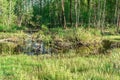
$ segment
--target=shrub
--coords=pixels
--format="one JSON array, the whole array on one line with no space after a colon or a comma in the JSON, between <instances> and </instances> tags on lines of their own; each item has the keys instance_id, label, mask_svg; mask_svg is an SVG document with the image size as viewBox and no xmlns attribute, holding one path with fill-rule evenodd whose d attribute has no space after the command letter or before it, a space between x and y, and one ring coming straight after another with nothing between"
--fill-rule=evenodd
<instances>
[{"instance_id":1,"label":"shrub","mask_svg":"<svg viewBox=\"0 0 120 80\"><path fill-rule=\"evenodd\" d=\"M1 24L0 25L0 31L2 32L3 31L7 31L9 28L8 27Z\"/></svg>"},{"instance_id":2,"label":"shrub","mask_svg":"<svg viewBox=\"0 0 120 80\"><path fill-rule=\"evenodd\" d=\"M76 29L72 29L68 31L65 32L64 38L68 40L77 41L75 40L80 41L87 42L91 42L95 40L99 40L99 35L97 36L91 32L90 31L86 31L86 30L82 28L78 28Z\"/></svg>"},{"instance_id":3,"label":"shrub","mask_svg":"<svg viewBox=\"0 0 120 80\"><path fill-rule=\"evenodd\" d=\"M14 53L14 48L17 46L15 44L7 42L6 43L4 42L2 43L0 43L0 54L5 55L10 54L10 55Z\"/></svg>"},{"instance_id":4,"label":"shrub","mask_svg":"<svg viewBox=\"0 0 120 80\"><path fill-rule=\"evenodd\" d=\"M38 31L40 32L35 33L31 36L34 36L32 37L38 40L40 40L47 43L48 42L50 42L52 40L51 35L43 33L45 32L41 30Z\"/></svg>"},{"instance_id":5,"label":"shrub","mask_svg":"<svg viewBox=\"0 0 120 80\"><path fill-rule=\"evenodd\" d=\"M42 25L41 28L42 31L46 33L47 32L49 31L47 26L46 25Z\"/></svg>"},{"instance_id":6,"label":"shrub","mask_svg":"<svg viewBox=\"0 0 120 80\"><path fill-rule=\"evenodd\" d=\"M26 28L27 27L23 26L20 27L16 25L14 25L10 28L13 30L25 30Z\"/></svg>"},{"instance_id":7,"label":"shrub","mask_svg":"<svg viewBox=\"0 0 120 80\"><path fill-rule=\"evenodd\" d=\"M1 31L11 32L15 32L19 30L25 30L28 29L24 26L18 27L17 25L13 25L9 27L4 25L0 24L0 31L3 32Z\"/></svg>"}]
</instances>

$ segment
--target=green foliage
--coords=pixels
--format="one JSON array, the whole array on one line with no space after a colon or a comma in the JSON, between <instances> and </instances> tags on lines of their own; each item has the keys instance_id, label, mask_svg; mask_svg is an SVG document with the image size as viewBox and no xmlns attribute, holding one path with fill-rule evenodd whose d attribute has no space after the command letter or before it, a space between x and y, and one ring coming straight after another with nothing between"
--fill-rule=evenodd
<instances>
[{"instance_id":1,"label":"green foliage","mask_svg":"<svg viewBox=\"0 0 120 80\"><path fill-rule=\"evenodd\" d=\"M8 27L4 25L0 24L0 32L5 31L9 30L8 29Z\"/></svg>"},{"instance_id":2,"label":"green foliage","mask_svg":"<svg viewBox=\"0 0 120 80\"><path fill-rule=\"evenodd\" d=\"M46 33L48 32L47 31L45 27L44 31L45 29L44 33L42 30L44 29L40 30L38 31L40 32L35 33L32 35L34 39L35 38L37 40L44 41L42 42L49 43L51 41L52 41L51 35Z\"/></svg>"},{"instance_id":3,"label":"green foliage","mask_svg":"<svg viewBox=\"0 0 120 80\"><path fill-rule=\"evenodd\" d=\"M20 27L15 25L13 26L12 26L10 31L16 31L21 30L25 30L28 29L24 26L20 26Z\"/></svg>"},{"instance_id":4,"label":"green foliage","mask_svg":"<svg viewBox=\"0 0 120 80\"><path fill-rule=\"evenodd\" d=\"M14 49L16 45L13 43L7 43L1 42L0 45L0 55L12 55L14 53Z\"/></svg>"},{"instance_id":5,"label":"green foliage","mask_svg":"<svg viewBox=\"0 0 120 80\"><path fill-rule=\"evenodd\" d=\"M0 24L0 32L16 32L20 30L25 30L28 29L24 26L19 27L15 25L14 25L10 27Z\"/></svg>"},{"instance_id":6,"label":"green foliage","mask_svg":"<svg viewBox=\"0 0 120 80\"><path fill-rule=\"evenodd\" d=\"M49 55L31 56L24 55L12 56L4 56L0 58L0 79L7 79L5 80L13 79L20 80L18 79L24 80L22 79L26 80L30 79L37 80L67 80L65 79L74 80L89 80L87 79L96 80L118 80L120 79L120 75L119 68L113 65L120 65L114 62L119 62L119 53L114 54L114 53L110 55L108 56L110 57L104 55L84 57L81 57L75 56L71 58L70 59L70 55L68 59L67 55L63 57L57 56L55 57L54 55L53 57Z\"/></svg>"},{"instance_id":7,"label":"green foliage","mask_svg":"<svg viewBox=\"0 0 120 80\"><path fill-rule=\"evenodd\" d=\"M14 39L15 38L22 39L26 37L26 34L21 31L20 31L13 33L9 32L5 33L4 32L0 32L0 39L4 39L13 38Z\"/></svg>"},{"instance_id":8,"label":"green foliage","mask_svg":"<svg viewBox=\"0 0 120 80\"><path fill-rule=\"evenodd\" d=\"M75 40L80 41L87 42L91 41L91 42L95 40L98 41L99 41L101 36L100 31L95 29L91 29L86 31L87 30L83 28L71 29L65 30L56 28L58 29L56 31L54 28L54 34L57 34L55 35L60 37L58 38L60 38L71 41L77 41Z\"/></svg>"},{"instance_id":9,"label":"green foliage","mask_svg":"<svg viewBox=\"0 0 120 80\"><path fill-rule=\"evenodd\" d=\"M3 24L3 26L12 27L13 25L14 24L20 27L21 26L25 26L29 27L31 26L35 28L38 28L46 25L41 25L44 24L45 24L51 27L61 26L63 22L62 21L63 18L62 13L62 7L61 0L51 0L47 1L41 0L32 1L28 0L24 1L20 0L1 0L0 3L0 24ZM77 16L78 20L78 24L85 25L84 27L89 27L88 25L92 26L93 27L101 27L99 26L98 26L99 20L102 26L103 23L104 27L105 27L105 24L110 24L110 25L112 24L116 25L117 23L117 15L119 11L118 8L120 4L119 5L119 0L117 5L117 0L116 1L112 0L111 1L107 0L101 0L102 1L94 0L77 0L77 9L75 12L74 8L75 9L74 1L68 0L63 4L64 6L64 12L67 25L68 26L75 26L76 20L76 12L79 14ZM105 19L105 23L101 21L104 21L103 16ZM71 23L72 20L73 25L69 24ZM104 7L105 9L105 14L104 11ZM105 7L104 4L104 2L105 3ZM106 4L105 2L106 1ZM115 11L116 10L118 11Z\"/></svg>"},{"instance_id":10,"label":"green foliage","mask_svg":"<svg viewBox=\"0 0 120 80\"><path fill-rule=\"evenodd\" d=\"M48 27L46 25L42 25L41 28L42 31L46 33L49 31Z\"/></svg>"}]
</instances>

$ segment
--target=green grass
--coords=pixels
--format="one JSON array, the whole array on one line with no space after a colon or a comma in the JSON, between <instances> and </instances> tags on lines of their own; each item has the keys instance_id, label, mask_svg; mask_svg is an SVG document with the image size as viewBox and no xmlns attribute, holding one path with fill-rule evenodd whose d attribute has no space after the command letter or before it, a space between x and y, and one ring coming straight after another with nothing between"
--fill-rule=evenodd
<instances>
[{"instance_id":1,"label":"green grass","mask_svg":"<svg viewBox=\"0 0 120 80\"><path fill-rule=\"evenodd\" d=\"M117 48L116 50L114 50L112 54L108 55L100 55L96 56L82 57L76 56L69 58L71 57L50 57L50 55L46 55L32 56L23 55L1 56L0 61L0 79L3 80L120 80L120 54Z\"/></svg>"},{"instance_id":2,"label":"green grass","mask_svg":"<svg viewBox=\"0 0 120 80\"><path fill-rule=\"evenodd\" d=\"M15 38L25 38L27 36L24 32L20 31L14 33L12 32L0 32L0 39Z\"/></svg>"},{"instance_id":3,"label":"green grass","mask_svg":"<svg viewBox=\"0 0 120 80\"><path fill-rule=\"evenodd\" d=\"M46 55L32 56L28 56L23 54L17 55L6 55L8 56L2 55L0 57L0 80L120 80L120 49L115 49L108 55L93 55L95 56L90 55L86 57L84 56L81 57L72 53L66 54L63 56L57 56L53 55L51 58L51 55ZM101 37L100 32L99 30L90 29L90 31L86 31L83 29L79 29L75 31L77 33L73 34L75 32L71 29L65 30L60 29L56 29L50 32L56 33L55 38L56 36L59 38L66 39L75 40L76 37L79 41L79 39L86 42L91 42L91 40L97 40L99 41ZM26 34L22 32L12 33L5 33L1 32L0 35L0 39L11 38L18 37L16 38L20 39L26 36ZM46 36L47 35L40 33L42 32L37 32L44 36L42 38L48 41L52 39L47 37L50 36L51 36L52 33ZM107 39L119 39L119 36L105 36L102 38ZM7 52L4 54L8 54ZM37 34L36 32L35 36ZM5 50L7 49L6 47Z\"/></svg>"},{"instance_id":4,"label":"green grass","mask_svg":"<svg viewBox=\"0 0 120 80\"><path fill-rule=\"evenodd\" d=\"M103 36L104 39L108 39L112 40L116 39L120 40L120 35L111 35L107 36Z\"/></svg>"}]
</instances>

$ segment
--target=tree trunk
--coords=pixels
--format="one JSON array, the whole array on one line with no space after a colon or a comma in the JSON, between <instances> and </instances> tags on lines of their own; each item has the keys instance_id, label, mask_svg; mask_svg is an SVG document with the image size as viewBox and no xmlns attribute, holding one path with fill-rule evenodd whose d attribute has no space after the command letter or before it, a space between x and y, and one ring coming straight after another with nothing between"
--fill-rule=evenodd
<instances>
[{"instance_id":1,"label":"tree trunk","mask_svg":"<svg viewBox=\"0 0 120 80\"><path fill-rule=\"evenodd\" d=\"M91 14L90 9L91 11L91 5L90 7L91 0L88 0L88 26L90 29L91 18Z\"/></svg>"},{"instance_id":2,"label":"tree trunk","mask_svg":"<svg viewBox=\"0 0 120 80\"><path fill-rule=\"evenodd\" d=\"M8 20L8 25L6 26L10 27L11 21L11 14L12 6L12 2L13 1L9 0L9 6L7 7L9 7Z\"/></svg>"},{"instance_id":3,"label":"tree trunk","mask_svg":"<svg viewBox=\"0 0 120 80\"><path fill-rule=\"evenodd\" d=\"M101 6L101 0L98 0L98 9L97 10L98 12L97 15L98 13L98 17L97 26L99 30L101 26L100 22L101 24L101 8L102 4Z\"/></svg>"},{"instance_id":4,"label":"tree trunk","mask_svg":"<svg viewBox=\"0 0 120 80\"><path fill-rule=\"evenodd\" d=\"M106 0L104 0L103 10L102 19L101 32L103 34L104 27L105 21L105 17L106 5Z\"/></svg>"},{"instance_id":5,"label":"tree trunk","mask_svg":"<svg viewBox=\"0 0 120 80\"><path fill-rule=\"evenodd\" d=\"M78 6L78 0L75 0L75 11L76 19L75 26L77 29L78 25L78 8L77 10Z\"/></svg>"},{"instance_id":6,"label":"tree trunk","mask_svg":"<svg viewBox=\"0 0 120 80\"><path fill-rule=\"evenodd\" d=\"M117 33L119 33L120 21L120 10L118 8L118 12L117 21Z\"/></svg>"},{"instance_id":7,"label":"tree trunk","mask_svg":"<svg viewBox=\"0 0 120 80\"><path fill-rule=\"evenodd\" d=\"M62 9L62 24L64 28L68 28L66 26L66 19L64 9L64 0L61 0L62 5L61 3Z\"/></svg>"},{"instance_id":8,"label":"tree trunk","mask_svg":"<svg viewBox=\"0 0 120 80\"><path fill-rule=\"evenodd\" d=\"M70 0L70 26L72 26L72 0Z\"/></svg>"},{"instance_id":9,"label":"tree trunk","mask_svg":"<svg viewBox=\"0 0 120 80\"><path fill-rule=\"evenodd\" d=\"M116 23L117 25L117 29L116 27L117 34L119 32L120 22L120 13L119 4L119 0L116 0L116 5L115 16L116 20L114 21L118 21Z\"/></svg>"}]
</instances>

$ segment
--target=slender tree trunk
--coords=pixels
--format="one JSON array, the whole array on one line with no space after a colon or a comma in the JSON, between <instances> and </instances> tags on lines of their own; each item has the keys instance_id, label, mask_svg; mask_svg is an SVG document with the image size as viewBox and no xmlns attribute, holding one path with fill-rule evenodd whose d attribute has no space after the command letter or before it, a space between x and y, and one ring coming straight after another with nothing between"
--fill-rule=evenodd
<instances>
[{"instance_id":1,"label":"slender tree trunk","mask_svg":"<svg viewBox=\"0 0 120 80\"><path fill-rule=\"evenodd\" d=\"M13 1L9 0L9 4L8 8L9 6L8 18L8 25L6 26L10 27L11 19L11 14L12 6L12 2Z\"/></svg>"},{"instance_id":2,"label":"slender tree trunk","mask_svg":"<svg viewBox=\"0 0 120 80\"><path fill-rule=\"evenodd\" d=\"M78 27L80 24L80 9L81 5L80 7L81 1L79 0L78 3Z\"/></svg>"},{"instance_id":3,"label":"slender tree trunk","mask_svg":"<svg viewBox=\"0 0 120 80\"><path fill-rule=\"evenodd\" d=\"M49 4L49 9L48 8L49 12L49 26L52 27L52 26L51 23L52 25L51 16L51 7L50 6L51 6L50 2L51 4L50 0L48 4Z\"/></svg>"},{"instance_id":4,"label":"slender tree trunk","mask_svg":"<svg viewBox=\"0 0 120 80\"><path fill-rule=\"evenodd\" d=\"M41 18L43 16L42 4L43 2L42 1L44 0L40 0L40 6L39 4L40 8L40 10ZM44 21L41 19L41 23Z\"/></svg>"},{"instance_id":5,"label":"slender tree trunk","mask_svg":"<svg viewBox=\"0 0 120 80\"><path fill-rule=\"evenodd\" d=\"M75 26L77 29L78 25L78 8L77 10L78 6L78 0L75 0L75 11L76 19Z\"/></svg>"},{"instance_id":6,"label":"slender tree trunk","mask_svg":"<svg viewBox=\"0 0 120 80\"><path fill-rule=\"evenodd\" d=\"M116 0L116 4L115 15L115 20L114 20L116 24L117 28L116 26L116 32L118 33L119 32L120 20L120 13L119 4L119 0Z\"/></svg>"},{"instance_id":7,"label":"slender tree trunk","mask_svg":"<svg viewBox=\"0 0 120 80\"><path fill-rule=\"evenodd\" d=\"M96 29L97 23L95 22L97 22L96 18L97 20L97 8L96 10L97 6L95 5L97 5L95 1L94 1L93 5L94 3L94 11L93 18L94 16L93 21L94 26Z\"/></svg>"},{"instance_id":8,"label":"slender tree trunk","mask_svg":"<svg viewBox=\"0 0 120 80\"><path fill-rule=\"evenodd\" d=\"M62 24L64 28L68 28L66 26L66 19L64 9L64 0L61 0L62 5L61 3L62 7Z\"/></svg>"},{"instance_id":9,"label":"slender tree trunk","mask_svg":"<svg viewBox=\"0 0 120 80\"><path fill-rule=\"evenodd\" d=\"M97 26L100 30L101 24L101 8L102 4L101 6L101 0L98 0L98 10L97 8L98 15L98 19Z\"/></svg>"},{"instance_id":10,"label":"slender tree trunk","mask_svg":"<svg viewBox=\"0 0 120 80\"><path fill-rule=\"evenodd\" d=\"M72 0L70 0L70 26L72 26Z\"/></svg>"},{"instance_id":11,"label":"slender tree trunk","mask_svg":"<svg viewBox=\"0 0 120 80\"><path fill-rule=\"evenodd\" d=\"M56 10L57 14L56 12L57 16L55 17L57 17L57 21L56 22L57 26L61 26L59 24L59 0L57 0L56 4L56 8L57 12Z\"/></svg>"},{"instance_id":12,"label":"slender tree trunk","mask_svg":"<svg viewBox=\"0 0 120 80\"><path fill-rule=\"evenodd\" d=\"M118 11L117 20L117 33L119 33L120 21L120 9L118 7Z\"/></svg>"},{"instance_id":13,"label":"slender tree trunk","mask_svg":"<svg viewBox=\"0 0 120 80\"><path fill-rule=\"evenodd\" d=\"M22 21L22 15L19 15L18 20L18 27L21 27Z\"/></svg>"},{"instance_id":14,"label":"slender tree trunk","mask_svg":"<svg viewBox=\"0 0 120 80\"><path fill-rule=\"evenodd\" d=\"M118 7L118 1L120 0L116 0L115 11L114 17L115 16L114 20L114 24L116 24L117 15Z\"/></svg>"},{"instance_id":15,"label":"slender tree trunk","mask_svg":"<svg viewBox=\"0 0 120 80\"><path fill-rule=\"evenodd\" d=\"M101 31L102 35L103 33L105 21L105 17L106 5L106 0L104 0L103 12L102 16L102 20Z\"/></svg>"},{"instance_id":16,"label":"slender tree trunk","mask_svg":"<svg viewBox=\"0 0 120 80\"><path fill-rule=\"evenodd\" d=\"M90 29L91 17L91 10L90 12L91 8L91 5L90 7L91 0L88 0L88 18L89 16L88 21L88 26Z\"/></svg>"}]
</instances>

